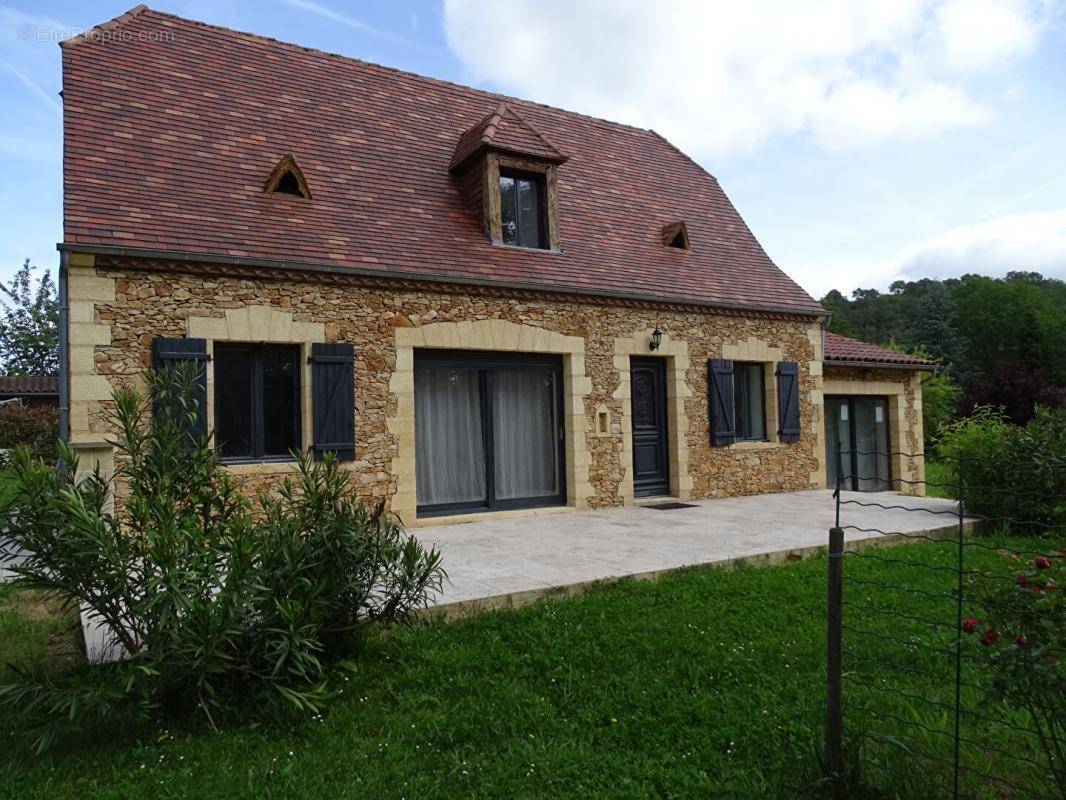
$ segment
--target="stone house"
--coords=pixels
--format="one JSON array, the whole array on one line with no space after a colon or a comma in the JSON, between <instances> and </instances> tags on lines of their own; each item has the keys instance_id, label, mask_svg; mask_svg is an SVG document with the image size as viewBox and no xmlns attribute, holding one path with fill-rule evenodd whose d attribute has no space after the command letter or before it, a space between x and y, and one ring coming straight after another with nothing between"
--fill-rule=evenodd
<instances>
[{"instance_id":1,"label":"stone house","mask_svg":"<svg viewBox=\"0 0 1066 800\"><path fill-rule=\"evenodd\" d=\"M191 359L203 365L204 427L213 430L225 465L249 492L268 491L293 470L292 450L335 451L364 497L383 501L409 523L481 513L517 514L629 504L651 497L690 499L824 487L836 472L836 449L918 452L922 443L920 360L825 333L826 311L770 260L713 177L656 133L139 8L63 44L64 153L64 241L60 244L64 374L61 404L68 436L88 464L113 465L107 413L113 388L137 380L143 369ZM843 475L867 488L916 489L923 469L920 459L876 455L871 463L845 465Z\"/></svg>"}]
</instances>

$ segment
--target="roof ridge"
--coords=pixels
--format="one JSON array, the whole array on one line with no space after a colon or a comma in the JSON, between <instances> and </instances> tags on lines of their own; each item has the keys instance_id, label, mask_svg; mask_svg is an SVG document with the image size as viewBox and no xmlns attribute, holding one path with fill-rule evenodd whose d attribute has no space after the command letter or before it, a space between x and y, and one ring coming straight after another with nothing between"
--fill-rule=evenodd
<instances>
[{"instance_id":1,"label":"roof ridge","mask_svg":"<svg viewBox=\"0 0 1066 800\"><path fill-rule=\"evenodd\" d=\"M130 20L151 9L147 5L142 3L107 21L94 26L88 30L58 42L61 47L70 46L89 39L97 38L101 33L113 30L123 25Z\"/></svg>"},{"instance_id":2,"label":"roof ridge","mask_svg":"<svg viewBox=\"0 0 1066 800\"><path fill-rule=\"evenodd\" d=\"M102 25L109 25L120 21L124 23L146 11L150 13L206 29L235 35L296 50L358 64L371 68L430 83L480 93L489 97L499 99L503 104L516 103L571 115L593 122L617 128L621 128L644 134L653 134L660 139L667 141L650 129L604 118L536 101L430 76L361 59L356 57L286 41L272 37L193 19L157 9L142 4Z\"/></svg>"},{"instance_id":3,"label":"roof ridge","mask_svg":"<svg viewBox=\"0 0 1066 800\"><path fill-rule=\"evenodd\" d=\"M481 143L491 144L499 125L508 108L507 102L502 102L489 115L478 122L472 127L476 128L484 124L484 129L480 138Z\"/></svg>"}]
</instances>

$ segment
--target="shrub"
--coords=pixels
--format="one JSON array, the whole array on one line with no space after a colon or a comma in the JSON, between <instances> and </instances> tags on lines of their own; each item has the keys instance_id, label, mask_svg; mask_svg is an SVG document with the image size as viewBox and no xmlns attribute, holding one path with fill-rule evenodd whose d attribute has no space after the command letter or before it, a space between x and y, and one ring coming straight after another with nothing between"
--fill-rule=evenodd
<instances>
[{"instance_id":1,"label":"shrub","mask_svg":"<svg viewBox=\"0 0 1066 800\"><path fill-rule=\"evenodd\" d=\"M0 451L5 451L2 460L5 465L10 457L8 452L19 446L26 446L35 457L53 464L58 457L57 441L58 437L58 413L56 408L49 406L33 406L16 403L8 403L0 407Z\"/></svg>"},{"instance_id":2,"label":"shrub","mask_svg":"<svg viewBox=\"0 0 1066 800\"><path fill-rule=\"evenodd\" d=\"M922 408L925 452L932 452L938 442L941 431L956 415L959 397L961 393L946 367L941 366L936 372L929 375L922 381Z\"/></svg>"},{"instance_id":3,"label":"shrub","mask_svg":"<svg viewBox=\"0 0 1066 800\"><path fill-rule=\"evenodd\" d=\"M991 705L1002 703L1025 710L1042 746L1049 772L1061 797L1066 797L1066 702L1066 616L1066 547L1062 552L1030 557L1013 582L977 575L971 581L971 587L984 614L983 618L971 618L963 621L963 633L971 635L980 660L986 665L990 677L985 700Z\"/></svg>"},{"instance_id":4,"label":"shrub","mask_svg":"<svg viewBox=\"0 0 1066 800\"><path fill-rule=\"evenodd\" d=\"M1066 531L1066 411L1039 408L1031 421L1023 426L1012 425L1001 412L982 406L967 418L942 428L938 450L953 496L958 497L961 471L961 495L969 512L992 518L994 522L1009 525L1015 533L1041 534L1053 530Z\"/></svg>"},{"instance_id":5,"label":"shrub","mask_svg":"<svg viewBox=\"0 0 1066 800\"><path fill-rule=\"evenodd\" d=\"M329 665L355 649L370 625L405 621L439 589L444 575L436 550L425 551L393 517L365 508L349 491L347 475L330 456L318 463L300 455L298 481L285 483L277 499L262 499L263 521L255 522L250 503L235 490L207 438L189 434L196 412L191 373L149 373L147 398L136 390L115 392L117 482L112 486L97 473L70 486L61 475L77 473L73 454L62 446L60 471L31 458L25 449L18 451L16 493L11 505L13 543L33 554L18 571L21 586L45 590L88 611L127 654L122 661L57 676L22 675L19 683L0 688L0 697L17 709L43 749L65 730L82 728L121 714L141 719L165 709L198 708L214 726L213 714L237 697L283 697L301 709L317 712L329 694ZM124 497L120 515L106 512L109 494L115 486Z\"/></svg>"}]
</instances>

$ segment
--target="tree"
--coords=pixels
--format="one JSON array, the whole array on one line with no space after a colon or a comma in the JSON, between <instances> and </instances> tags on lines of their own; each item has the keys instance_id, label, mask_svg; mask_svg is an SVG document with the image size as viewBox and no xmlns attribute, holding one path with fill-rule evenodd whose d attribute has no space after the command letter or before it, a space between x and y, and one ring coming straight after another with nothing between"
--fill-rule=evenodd
<instances>
[{"instance_id":1,"label":"tree","mask_svg":"<svg viewBox=\"0 0 1066 800\"><path fill-rule=\"evenodd\" d=\"M58 328L59 307L55 284L49 271L45 270L40 280L36 281L28 258L9 283L0 282L0 304L2 311L0 318L0 368L5 374L28 375L57 375L59 370Z\"/></svg>"},{"instance_id":2,"label":"tree","mask_svg":"<svg viewBox=\"0 0 1066 800\"><path fill-rule=\"evenodd\" d=\"M941 282L931 282L918 302L917 311L911 334L915 340L914 344L922 348L934 358L940 360L953 375L964 374L963 365L959 364L961 352L955 325L955 312L953 298Z\"/></svg>"}]
</instances>

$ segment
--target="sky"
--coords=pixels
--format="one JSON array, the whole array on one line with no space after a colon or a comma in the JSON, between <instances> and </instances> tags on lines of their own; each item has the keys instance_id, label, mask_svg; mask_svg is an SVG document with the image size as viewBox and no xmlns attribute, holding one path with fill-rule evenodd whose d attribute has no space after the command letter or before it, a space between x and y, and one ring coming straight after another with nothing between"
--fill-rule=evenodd
<instances>
[{"instance_id":1,"label":"sky","mask_svg":"<svg viewBox=\"0 0 1066 800\"><path fill-rule=\"evenodd\" d=\"M656 130L714 174L774 261L816 298L831 289L886 288L894 280L1031 270L1066 279L1066 0L729 0L379 0L152 0L152 8ZM7 121L0 138L6 176L0 183L0 280L6 280L27 258L41 269L58 265L55 244L62 240L62 108L59 40L123 13L135 2L0 2L0 99Z\"/></svg>"}]
</instances>

